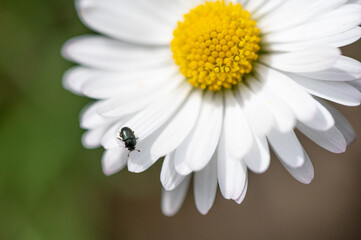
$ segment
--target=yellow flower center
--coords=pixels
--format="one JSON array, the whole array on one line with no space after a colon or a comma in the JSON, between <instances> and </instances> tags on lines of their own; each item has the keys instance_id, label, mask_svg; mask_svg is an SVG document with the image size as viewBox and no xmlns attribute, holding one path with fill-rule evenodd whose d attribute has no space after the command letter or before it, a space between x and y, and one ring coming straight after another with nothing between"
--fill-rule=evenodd
<instances>
[{"instance_id":1,"label":"yellow flower center","mask_svg":"<svg viewBox=\"0 0 361 240\"><path fill-rule=\"evenodd\" d=\"M241 4L233 4L231 1L228 5L223 1L217 1L215 2L207 2L191 10L188 14L184 15L184 21L179 23L173 34L174 38L171 43L171 48L173 52L173 58L176 64L180 66L180 71L188 80L193 86L214 91L218 91L224 88L229 89L241 82L245 75L251 72L253 63L258 57L260 37L259 36L260 30L255 27L256 22L250 19L250 15L248 11L242 9Z\"/></svg>"}]
</instances>

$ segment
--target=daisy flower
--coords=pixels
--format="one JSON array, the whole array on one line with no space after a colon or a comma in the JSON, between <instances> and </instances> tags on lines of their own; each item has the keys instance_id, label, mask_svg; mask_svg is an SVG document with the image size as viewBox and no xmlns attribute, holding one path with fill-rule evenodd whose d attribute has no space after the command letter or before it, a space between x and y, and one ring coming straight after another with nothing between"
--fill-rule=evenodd
<instances>
[{"instance_id":1,"label":"daisy flower","mask_svg":"<svg viewBox=\"0 0 361 240\"><path fill-rule=\"evenodd\" d=\"M82 139L84 146L91 148L102 146L105 150L102 160L103 172L109 176L127 167L130 172L142 173L159 160L163 161L160 178L163 187L161 208L165 215L172 216L181 208L193 175L193 188L196 207L202 214L206 214L213 204L218 186L224 198L241 203L246 194L248 181L248 169L256 173L263 173L269 166L271 148L286 170L301 183L310 183L314 175L312 164L295 133L296 128L317 144L333 153L342 153L355 138L353 129L345 118L325 100L348 106L358 106L361 100L361 62L342 55L339 48L357 41L361 35L361 0L246 0L220 1L184 0L77 0L76 7L82 21L91 29L102 34L77 37L67 42L61 50L65 58L81 65L69 70L64 77L64 87L74 93L97 99L81 113L81 127L87 130ZM118 133L124 127L129 127L137 138L135 151L129 153Z\"/></svg>"}]
</instances>

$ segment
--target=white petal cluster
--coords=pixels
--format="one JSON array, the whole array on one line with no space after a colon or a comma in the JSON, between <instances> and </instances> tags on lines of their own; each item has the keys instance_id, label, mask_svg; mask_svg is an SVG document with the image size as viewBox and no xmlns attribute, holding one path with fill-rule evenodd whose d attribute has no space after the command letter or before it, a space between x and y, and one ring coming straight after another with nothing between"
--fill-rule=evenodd
<instances>
[{"instance_id":1,"label":"white petal cluster","mask_svg":"<svg viewBox=\"0 0 361 240\"><path fill-rule=\"evenodd\" d=\"M172 53L169 47L174 30L184 14L205 1L201 0L77 0L76 4L80 18L88 27L104 35L92 35L75 38L65 43L62 52L66 58L79 64L64 75L64 86L73 93L86 96L97 100L83 111L80 125L87 130L83 137L83 144L89 148L103 146L105 150L102 160L103 171L107 175L114 174L127 166L129 171L139 173L145 171L160 158L164 157L160 178L163 186L162 209L166 215L174 215L182 205L193 175L195 204L201 213L206 214L213 204L218 185L223 197L241 203L245 196L248 182L247 173L248 169L259 174L266 171L270 163L270 148L294 178L303 183L310 183L314 175L312 164L295 133L295 128L320 146L334 153L342 153L355 138L353 130L348 121L334 108L323 99L347 106L358 106L361 101L361 62L342 55L339 48L357 41L361 36L361 0L234 0L250 12L262 34L261 39L263 52L254 67L254 74L247 77L246 82L233 91L215 92L196 90L187 82L172 59ZM130 156L121 141L117 140L119 130L125 126L132 128L138 138L137 148L141 152L131 152Z\"/></svg>"}]
</instances>

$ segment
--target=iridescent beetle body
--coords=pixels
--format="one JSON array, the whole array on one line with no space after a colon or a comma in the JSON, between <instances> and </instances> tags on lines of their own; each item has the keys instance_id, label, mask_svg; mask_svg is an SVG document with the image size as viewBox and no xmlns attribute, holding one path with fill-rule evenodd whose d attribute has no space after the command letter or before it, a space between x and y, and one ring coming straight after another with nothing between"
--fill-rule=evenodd
<instances>
[{"instance_id":1,"label":"iridescent beetle body","mask_svg":"<svg viewBox=\"0 0 361 240\"><path fill-rule=\"evenodd\" d=\"M136 150L139 152L141 152L135 148L137 143L137 139L138 139L135 135L133 130L128 127L124 127L119 131L119 135L118 139L124 142L125 146L129 151L128 155L128 157L130 152Z\"/></svg>"}]
</instances>

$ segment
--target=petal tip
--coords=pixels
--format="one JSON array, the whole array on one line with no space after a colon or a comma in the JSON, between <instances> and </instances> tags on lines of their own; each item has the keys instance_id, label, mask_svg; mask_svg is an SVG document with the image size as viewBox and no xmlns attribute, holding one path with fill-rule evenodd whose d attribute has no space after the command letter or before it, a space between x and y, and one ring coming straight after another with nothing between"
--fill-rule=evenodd
<instances>
[{"instance_id":1,"label":"petal tip","mask_svg":"<svg viewBox=\"0 0 361 240\"><path fill-rule=\"evenodd\" d=\"M131 160L132 159L130 159L127 164L128 171L134 173L138 173L142 172L141 166L138 165L133 163Z\"/></svg>"},{"instance_id":2,"label":"petal tip","mask_svg":"<svg viewBox=\"0 0 361 240\"><path fill-rule=\"evenodd\" d=\"M112 167L105 165L107 164L103 164L102 167L103 174L106 176L110 176L113 175L119 171L120 170L115 169L117 170L110 168Z\"/></svg>"},{"instance_id":3,"label":"petal tip","mask_svg":"<svg viewBox=\"0 0 361 240\"><path fill-rule=\"evenodd\" d=\"M167 208L162 206L161 209L163 214L168 217L172 217L176 215L177 212L175 212Z\"/></svg>"},{"instance_id":4,"label":"petal tip","mask_svg":"<svg viewBox=\"0 0 361 240\"><path fill-rule=\"evenodd\" d=\"M193 171L191 170L190 169L190 168L184 164L180 165L175 165L175 170L176 170L178 174L182 175L186 176L184 175L188 175Z\"/></svg>"},{"instance_id":5,"label":"petal tip","mask_svg":"<svg viewBox=\"0 0 361 240\"><path fill-rule=\"evenodd\" d=\"M62 57L69 61L73 61L73 52L74 50L73 46L77 41L78 39L83 38L78 36L70 39L65 42L61 48L60 52Z\"/></svg>"},{"instance_id":6,"label":"petal tip","mask_svg":"<svg viewBox=\"0 0 361 240\"><path fill-rule=\"evenodd\" d=\"M89 0L76 0L75 3L76 8L80 15L82 11L86 10L95 6L95 3L93 1Z\"/></svg>"},{"instance_id":7,"label":"petal tip","mask_svg":"<svg viewBox=\"0 0 361 240\"><path fill-rule=\"evenodd\" d=\"M313 180L313 177L309 179L304 179L306 180L302 181L302 183L308 185L309 183L310 185Z\"/></svg>"},{"instance_id":8,"label":"petal tip","mask_svg":"<svg viewBox=\"0 0 361 240\"><path fill-rule=\"evenodd\" d=\"M203 216L207 215L210 209L205 208L201 208L197 207L197 211L198 210L200 214L205 215Z\"/></svg>"}]
</instances>

